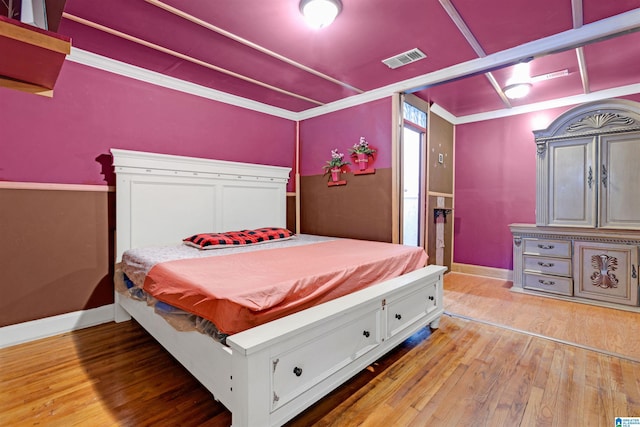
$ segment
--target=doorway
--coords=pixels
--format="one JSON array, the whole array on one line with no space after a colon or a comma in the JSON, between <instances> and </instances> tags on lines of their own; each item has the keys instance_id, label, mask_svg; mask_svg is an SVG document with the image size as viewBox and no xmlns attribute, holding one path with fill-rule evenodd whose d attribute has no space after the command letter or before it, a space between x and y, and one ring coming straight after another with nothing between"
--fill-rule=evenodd
<instances>
[{"instance_id":1,"label":"doorway","mask_svg":"<svg viewBox=\"0 0 640 427\"><path fill-rule=\"evenodd\" d=\"M403 125L402 148L402 182L403 186L402 201L402 243L406 245L417 246L421 246L420 237L422 229L420 221L420 202L422 177L421 170L422 146L422 141L424 134L410 126L410 124Z\"/></svg>"},{"instance_id":2,"label":"doorway","mask_svg":"<svg viewBox=\"0 0 640 427\"><path fill-rule=\"evenodd\" d=\"M401 244L424 247L425 232L424 228L425 222L425 176L426 164L425 160L427 115L427 106L421 105L425 102L413 96L405 95L402 102L402 132L400 140L400 169L401 173L400 182L401 193L400 208L401 216L400 227Z\"/></svg>"}]
</instances>

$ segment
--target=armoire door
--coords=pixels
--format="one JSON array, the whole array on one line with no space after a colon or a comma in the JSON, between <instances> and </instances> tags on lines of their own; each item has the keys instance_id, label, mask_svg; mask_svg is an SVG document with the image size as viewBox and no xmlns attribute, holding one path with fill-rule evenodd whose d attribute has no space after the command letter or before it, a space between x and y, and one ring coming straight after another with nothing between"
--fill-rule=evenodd
<instances>
[{"instance_id":1,"label":"armoire door","mask_svg":"<svg viewBox=\"0 0 640 427\"><path fill-rule=\"evenodd\" d=\"M640 229L640 133L635 132L628 134L601 135L600 149L599 184L600 198L599 227L604 228L629 229Z\"/></svg>"},{"instance_id":2,"label":"armoire door","mask_svg":"<svg viewBox=\"0 0 640 427\"><path fill-rule=\"evenodd\" d=\"M549 156L547 184L548 198L548 225L590 227L596 226L596 221L597 171L594 164L596 153L596 139L592 137L550 142L547 155Z\"/></svg>"},{"instance_id":3,"label":"armoire door","mask_svg":"<svg viewBox=\"0 0 640 427\"><path fill-rule=\"evenodd\" d=\"M621 244L581 241L575 241L574 246L574 295L579 297L628 305L638 306L638 246L631 244Z\"/></svg>"}]
</instances>

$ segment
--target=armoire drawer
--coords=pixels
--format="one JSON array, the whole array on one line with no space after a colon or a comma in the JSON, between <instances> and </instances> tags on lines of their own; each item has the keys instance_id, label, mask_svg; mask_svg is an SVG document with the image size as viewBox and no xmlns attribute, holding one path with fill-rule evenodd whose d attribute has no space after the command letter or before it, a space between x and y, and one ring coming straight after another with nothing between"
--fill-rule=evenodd
<instances>
[{"instance_id":1,"label":"armoire drawer","mask_svg":"<svg viewBox=\"0 0 640 427\"><path fill-rule=\"evenodd\" d=\"M380 328L382 310L379 307L348 320L339 327L311 340L298 347L279 354L272 358L271 384L273 397L272 404L272 410L277 409L305 391L309 389L335 372L379 345L382 339Z\"/></svg>"},{"instance_id":2,"label":"armoire drawer","mask_svg":"<svg viewBox=\"0 0 640 427\"><path fill-rule=\"evenodd\" d=\"M564 295L571 296L573 295L573 282L572 278L530 273L524 273L524 288L537 290Z\"/></svg>"},{"instance_id":3,"label":"armoire drawer","mask_svg":"<svg viewBox=\"0 0 640 427\"><path fill-rule=\"evenodd\" d=\"M525 272L531 272L535 273L557 275L569 277L572 277L571 259L545 257L531 256L525 255L523 264Z\"/></svg>"},{"instance_id":4,"label":"armoire drawer","mask_svg":"<svg viewBox=\"0 0 640 427\"><path fill-rule=\"evenodd\" d=\"M557 257L564 257L568 258L572 256L571 241L553 240L530 238L525 238L524 243L523 254L530 255L535 255Z\"/></svg>"}]
</instances>

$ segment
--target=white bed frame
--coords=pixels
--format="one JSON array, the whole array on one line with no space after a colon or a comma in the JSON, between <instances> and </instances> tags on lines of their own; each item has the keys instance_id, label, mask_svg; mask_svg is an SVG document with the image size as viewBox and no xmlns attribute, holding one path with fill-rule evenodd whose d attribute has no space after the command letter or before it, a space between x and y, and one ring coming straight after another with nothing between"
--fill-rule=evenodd
<instances>
[{"instance_id":1,"label":"white bed frame","mask_svg":"<svg viewBox=\"0 0 640 427\"><path fill-rule=\"evenodd\" d=\"M443 311L443 277L446 267L430 266L360 291L228 337L227 347L198 332L178 332L144 303L115 294L116 322L134 318L211 392L213 396L230 410L234 427L282 425L425 326L436 328ZM290 168L230 162L112 149L117 180L116 187L117 263L121 260L122 252L134 247L173 244L190 234L270 226L286 227L286 188Z\"/></svg>"}]
</instances>

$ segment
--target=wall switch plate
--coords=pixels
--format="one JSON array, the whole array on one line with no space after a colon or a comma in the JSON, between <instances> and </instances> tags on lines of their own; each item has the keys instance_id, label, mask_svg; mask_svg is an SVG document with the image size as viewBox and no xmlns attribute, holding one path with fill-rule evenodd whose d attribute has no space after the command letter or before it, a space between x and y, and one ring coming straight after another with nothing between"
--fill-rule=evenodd
<instances>
[{"instance_id":1,"label":"wall switch plate","mask_svg":"<svg viewBox=\"0 0 640 427\"><path fill-rule=\"evenodd\" d=\"M440 153L438 155L438 163L442 164L443 162L444 164L444 160L443 155L444 154Z\"/></svg>"}]
</instances>

